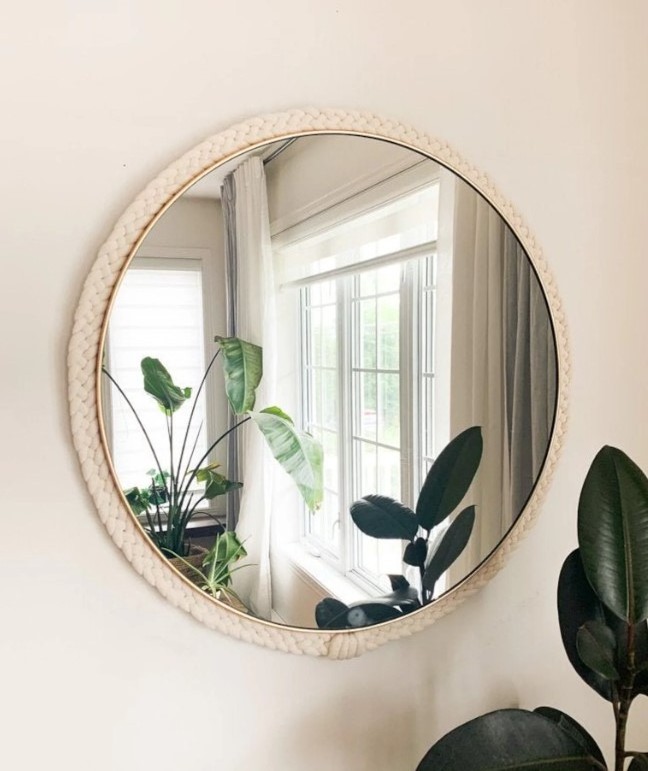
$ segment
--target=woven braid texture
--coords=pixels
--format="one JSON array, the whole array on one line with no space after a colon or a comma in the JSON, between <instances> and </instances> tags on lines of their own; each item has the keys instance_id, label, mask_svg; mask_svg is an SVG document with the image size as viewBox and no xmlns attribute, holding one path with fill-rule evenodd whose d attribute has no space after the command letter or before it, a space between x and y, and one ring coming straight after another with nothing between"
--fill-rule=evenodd
<instances>
[{"instance_id":1,"label":"woven braid texture","mask_svg":"<svg viewBox=\"0 0 648 771\"><path fill-rule=\"evenodd\" d=\"M69 400L73 439L83 474L105 528L135 569L170 602L211 628L245 641L287 652L342 659L354 657L383 644L421 630L457 607L463 600L487 583L499 570L535 520L562 446L567 420L567 390L570 373L566 325L555 283L536 241L512 205L497 191L486 176L460 157L449 145L402 124L370 113L341 110L302 109L249 119L209 138L175 161L144 189L121 216L100 251L84 285L74 319L68 354ZM332 631L309 630L273 624L246 616L208 597L168 565L167 561L156 551L119 497L101 436L97 398L98 359L104 321L114 289L142 237L157 216L194 181L221 162L256 145L282 138L320 132L342 132L388 139L431 156L472 184L504 217L528 253L543 286L554 325L558 352L559 390L555 428L545 465L529 503L509 534L489 559L451 592L430 605L399 620L356 630Z\"/></svg>"}]
</instances>

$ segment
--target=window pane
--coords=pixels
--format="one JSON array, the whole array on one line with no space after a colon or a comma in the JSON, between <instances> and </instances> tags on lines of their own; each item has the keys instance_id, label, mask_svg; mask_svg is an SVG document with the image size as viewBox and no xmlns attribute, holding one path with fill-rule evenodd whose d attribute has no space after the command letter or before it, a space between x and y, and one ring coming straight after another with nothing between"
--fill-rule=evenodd
<instances>
[{"instance_id":1,"label":"window pane","mask_svg":"<svg viewBox=\"0 0 648 771\"><path fill-rule=\"evenodd\" d=\"M380 373L377 375L378 393L377 425L378 429L378 441L396 447L400 447L400 374L390 374Z\"/></svg>"},{"instance_id":2,"label":"window pane","mask_svg":"<svg viewBox=\"0 0 648 771\"><path fill-rule=\"evenodd\" d=\"M377 270L377 293L392 292L400 287L401 273L401 264L396 264L385 266ZM384 251L396 250L400 248L400 243L395 243Z\"/></svg>"},{"instance_id":3,"label":"window pane","mask_svg":"<svg viewBox=\"0 0 648 771\"><path fill-rule=\"evenodd\" d=\"M398 370L400 365L399 360L399 326L400 322L399 313L400 299L398 294L392 294L387 296L379 297L377 301L378 323L378 367L382 369L389 369Z\"/></svg>"},{"instance_id":4,"label":"window pane","mask_svg":"<svg viewBox=\"0 0 648 771\"><path fill-rule=\"evenodd\" d=\"M373 441L377 440L377 377L375 373L358 372L354 376L354 396L353 400L354 410L354 429L356 435Z\"/></svg>"},{"instance_id":5,"label":"window pane","mask_svg":"<svg viewBox=\"0 0 648 771\"><path fill-rule=\"evenodd\" d=\"M360 325L359 334L360 362L354 362L355 366L359 366L363 368L375 368L376 364L376 303L374 298L358 302ZM355 336L359 332L355 332Z\"/></svg>"}]
</instances>

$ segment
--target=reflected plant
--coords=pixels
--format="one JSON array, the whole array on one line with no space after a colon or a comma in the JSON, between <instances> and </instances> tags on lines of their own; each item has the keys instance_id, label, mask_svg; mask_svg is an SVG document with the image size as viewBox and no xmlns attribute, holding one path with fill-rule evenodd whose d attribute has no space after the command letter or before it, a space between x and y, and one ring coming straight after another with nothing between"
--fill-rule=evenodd
<instances>
[{"instance_id":1,"label":"reflected plant","mask_svg":"<svg viewBox=\"0 0 648 771\"><path fill-rule=\"evenodd\" d=\"M245 565L237 567L232 567L235 563L247 555L244 545L238 538L235 533L230 531L219 534L211 548L204 556L201 567L196 567L179 555L175 555L192 575L192 581L197 584L199 588L217 599L235 599L242 605L244 605L231 587L232 574L237 571L250 565Z\"/></svg>"},{"instance_id":2,"label":"reflected plant","mask_svg":"<svg viewBox=\"0 0 648 771\"><path fill-rule=\"evenodd\" d=\"M482 456L483 442L480 427L471 427L454 438L440 454L430 469L419 495L415 511L390 497L379 495L368 495L352 504L350 511L353 522L363 534L376 538L407 541L402 562L419 569L420 589L414 586L402 575L389 575L392 593L349 605L334 598L326 598L316 605L315 615L317 626L323 629L339 629L366 626L397 618L430 603L434 597L436 583L462 553L470 538L475 523L475 505L468 506L458 513L439 538L437 528L451 515L465 497L477 471Z\"/></svg>"},{"instance_id":3,"label":"reflected plant","mask_svg":"<svg viewBox=\"0 0 648 771\"><path fill-rule=\"evenodd\" d=\"M581 678L601 697L611 703L615 726L614 771L647 771L648 751L626 751L626 727L631 706L637 697L648 693L648 479L637 465L619 449L606 446L596 456L585 479L578 506L578 548L566 558L559 577L557 603L561 635L568 659ZM502 709L477 718L453 730L434 745L419 764L417 771L493 771L501 769L608 769L603 753L589 733L570 716L554 708L541 707L534 710Z\"/></svg>"},{"instance_id":4,"label":"reflected plant","mask_svg":"<svg viewBox=\"0 0 648 771\"><path fill-rule=\"evenodd\" d=\"M144 390L157 402L166 423L166 448L169 461L168 469L163 468L159 454L131 401L106 368L102 368L104 375L112 382L131 410L148 444L155 466L148 474L153 479L147 487L134 487L123 491L134 515L145 517L145 528L150 538L160 550L169 556L186 556L189 548L186 534L188 525L202 503L241 487L241 482L229 480L218 471L219 466L208 462L209 454L233 432L249 421L257 425L275 459L292 478L309 509L314 510L319 507L323 494L323 452L320 444L308 433L298 430L289 416L275 405L255 412L256 391L262 379L262 349L258 346L235 337L216 337L219 348L210 361L197 390L181 442L175 436L174 414L192 397L192 388L177 386L168 371L158 359L146 357L141 361ZM194 460L202 423L190 442L192 423L198 398L205 385L210 372L218 356L222 357L226 395L232 412L241 419L212 442L199 459Z\"/></svg>"}]
</instances>

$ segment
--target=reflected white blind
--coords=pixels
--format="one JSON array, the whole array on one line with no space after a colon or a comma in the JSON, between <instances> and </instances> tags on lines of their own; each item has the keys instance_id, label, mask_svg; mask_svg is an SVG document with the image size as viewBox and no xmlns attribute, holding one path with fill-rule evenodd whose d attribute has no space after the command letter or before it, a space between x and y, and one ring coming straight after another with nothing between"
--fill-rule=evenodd
<instances>
[{"instance_id":1,"label":"reflected white blind","mask_svg":"<svg viewBox=\"0 0 648 771\"><path fill-rule=\"evenodd\" d=\"M362 214L344 218L343 212L337 211L333 223L324 221L317 224L305 235L302 230L299 239L275 243L278 280L280 284L305 281L321 274L361 265L377 258L396 253L419 245L436 241L438 230L438 211L439 189L438 183L433 183L406 195L399 196L386 203L372 206Z\"/></svg>"},{"instance_id":2,"label":"reflected white blind","mask_svg":"<svg viewBox=\"0 0 648 771\"><path fill-rule=\"evenodd\" d=\"M124 277L111 316L108 333L106 366L132 403L149 434L163 470L169 470L169 442L165 417L153 397L144 392L140 361L149 356L160 360L179 387L191 387L194 395L204 374L205 367L201 264L199 260L184 259L178 260L141 258L135 261ZM110 417L109 426L113 462L122 488L147 485L150 481L147 472L156 466L151 451L131 411L120 393L111 384L109 406ZM174 461L176 465L193 402L193 397L173 415L174 447ZM206 419L204 392L196 405L186 453L191 450L200 427ZM203 425L194 454L194 462L198 461L206 449L206 430Z\"/></svg>"}]
</instances>

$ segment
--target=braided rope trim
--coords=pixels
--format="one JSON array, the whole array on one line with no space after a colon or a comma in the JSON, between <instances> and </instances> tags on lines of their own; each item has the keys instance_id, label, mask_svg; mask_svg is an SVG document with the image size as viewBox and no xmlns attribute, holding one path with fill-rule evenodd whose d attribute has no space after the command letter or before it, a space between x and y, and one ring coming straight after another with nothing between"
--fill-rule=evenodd
<instances>
[{"instance_id":1,"label":"braided rope trim","mask_svg":"<svg viewBox=\"0 0 648 771\"><path fill-rule=\"evenodd\" d=\"M236 638L285 652L346 659L421 630L457 607L465 599L487 583L500 569L536 519L563 444L566 429L570 364L566 323L556 285L538 244L518 213L483 173L463 159L450 145L400 123L368 113L334 109L304 109L256 117L214 135L176 160L145 188L121 216L101 249L84 285L74 319L68 353L69 399L72 434L84 477L106 530L134 568L172 604L183 609L207 626ZM447 594L430 605L399 620L355 630L325 631L284 626L248 617L208 597L171 567L151 544L118 494L101 434L97 399L98 359L105 319L113 292L139 242L159 215L191 184L221 162L259 144L291 136L328 132L357 134L394 141L437 160L475 187L502 215L527 251L544 289L554 327L558 357L558 399L554 430L544 467L527 506L503 542L475 571Z\"/></svg>"}]
</instances>

